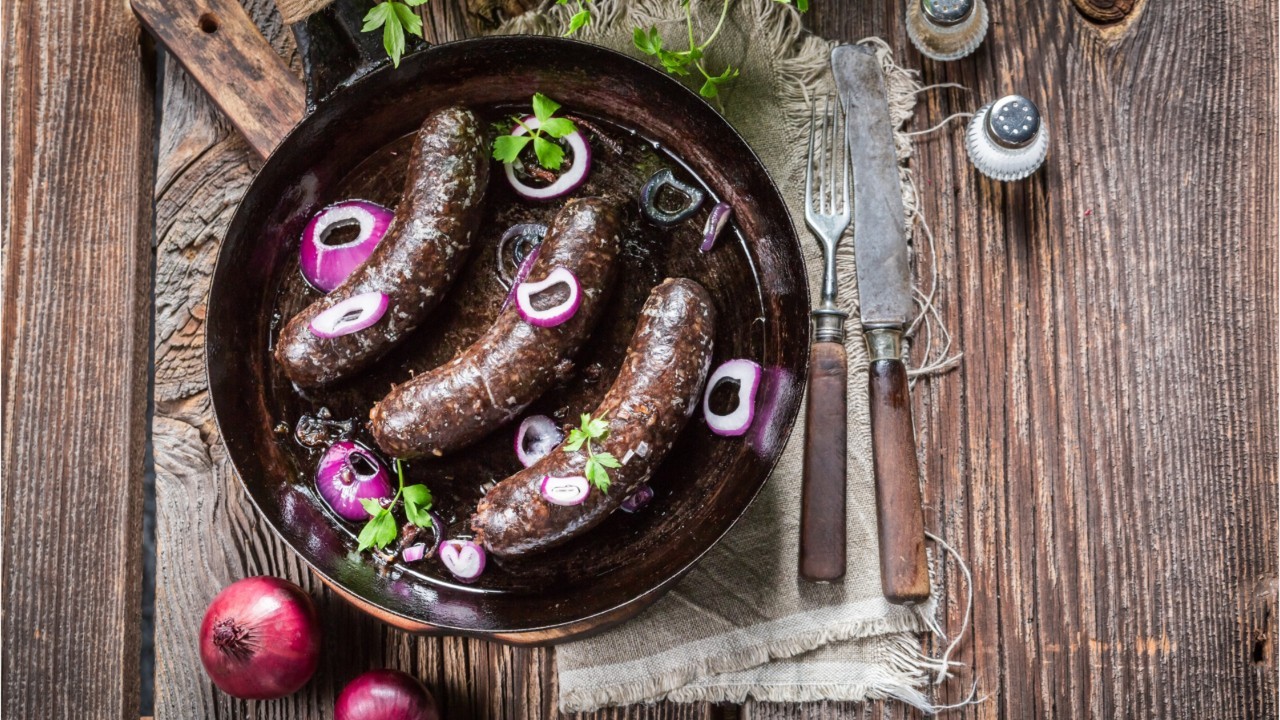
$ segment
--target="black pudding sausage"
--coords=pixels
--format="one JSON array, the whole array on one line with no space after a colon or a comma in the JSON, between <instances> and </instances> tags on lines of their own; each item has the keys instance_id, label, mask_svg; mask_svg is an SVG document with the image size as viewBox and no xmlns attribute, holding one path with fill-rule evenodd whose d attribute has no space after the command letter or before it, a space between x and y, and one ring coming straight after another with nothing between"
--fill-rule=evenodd
<instances>
[{"instance_id":1,"label":"black pudding sausage","mask_svg":"<svg viewBox=\"0 0 1280 720\"><path fill-rule=\"evenodd\" d=\"M538 462L495 485L480 502L471 522L477 541L498 557L517 557L551 548L582 534L601 523L635 489L650 478L697 407L712 357L715 311L705 287L690 279L668 279L655 288L645 303L620 373L593 416L607 421L609 431L603 440L593 442L594 452L609 452L623 464L609 472L611 482L607 494L592 487L582 504L567 507L551 503L540 494L543 477L585 476L586 447L567 453L563 443Z\"/></svg>"},{"instance_id":2,"label":"black pudding sausage","mask_svg":"<svg viewBox=\"0 0 1280 720\"><path fill-rule=\"evenodd\" d=\"M422 124L414 141L403 195L387 232L370 257L341 284L291 319L280 333L274 355L290 380L302 387L320 386L349 375L371 364L411 333L440 302L465 261L480 219L481 206L488 183L490 166L483 129L473 113L463 108L451 107L431 113ZM384 316L367 328L333 338L321 338L312 331L310 323L319 314L345 300L370 292L382 292L389 300Z\"/></svg>"},{"instance_id":3,"label":"black pudding sausage","mask_svg":"<svg viewBox=\"0 0 1280 720\"><path fill-rule=\"evenodd\" d=\"M370 411L370 428L379 448L394 457L441 456L471 443L516 417L555 383L565 361L571 359L593 330L616 272L622 226L620 203L602 198L587 198L570 201L555 215L528 275L528 282L539 282L559 267L569 270L578 281L580 305L571 318L550 328L532 325L519 315L514 301L503 310L488 330L475 342L446 363L396 387ZM546 289L552 303L568 299L568 288L560 284Z\"/></svg>"}]
</instances>

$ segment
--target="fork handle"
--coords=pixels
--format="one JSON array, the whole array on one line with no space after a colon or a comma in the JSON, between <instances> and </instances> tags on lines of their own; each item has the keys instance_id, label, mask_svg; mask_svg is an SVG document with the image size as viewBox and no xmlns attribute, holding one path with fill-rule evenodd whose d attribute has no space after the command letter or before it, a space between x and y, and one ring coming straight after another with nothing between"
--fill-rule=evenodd
<instances>
[{"instance_id":1,"label":"fork handle","mask_svg":"<svg viewBox=\"0 0 1280 720\"><path fill-rule=\"evenodd\" d=\"M841 342L819 341L811 346L809 369L800 525L799 574L805 581L830 582L843 578L846 567L846 410L847 358L844 346Z\"/></svg>"},{"instance_id":2,"label":"fork handle","mask_svg":"<svg viewBox=\"0 0 1280 720\"><path fill-rule=\"evenodd\" d=\"M906 368L900 356L876 357L876 346L868 334L873 357L869 371L870 411L879 533L882 589L886 599L895 604L922 602L931 595L924 541L922 501Z\"/></svg>"}]
</instances>

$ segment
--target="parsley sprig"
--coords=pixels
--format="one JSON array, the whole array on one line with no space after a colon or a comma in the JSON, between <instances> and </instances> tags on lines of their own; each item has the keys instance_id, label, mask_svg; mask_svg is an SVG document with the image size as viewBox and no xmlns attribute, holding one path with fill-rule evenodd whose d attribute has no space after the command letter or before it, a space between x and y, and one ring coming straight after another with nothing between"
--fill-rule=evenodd
<instances>
[{"instance_id":1,"label":"parsley sprig","mask_svg":"<svg viewBox=\"0 0 1280 720\"><path fill-rule=\"evenodd\" d=\"M532 98L532 107L539 126L535 130L517 118L516 122L525 128L527 134L518 136L509 134L500 135L494 139L492 158L505 163L514 162L531 141L540 166L557 171L563 163L564 149L553 139L559 139L574 132L577 128L569 118L553 117L560 108L560 104L541 93L535 93Z\"/></svg>"},{"instance_id":2,"label":"parsley sprig","mask_svg":"<svg viewBox=\"0 0 1280 720\"><path fill-rule=\"evenodd\" d=\"M370 517L358 537L358 551L362 552L369 548L383 549L397 538L399 531L398 524L392 512L397 501L403 497L406 517L410 523L421 528L431 528L432 522L429 512L433 503L433 498L428 488L421 483L405 487L402 461L398 459L394 462L399 484L397 492L385 508L378 499L363 498L360 502Z\"/></svg>"},{"instance_id":3,"label":"parsley sprig","mask_svg":"<svg viewBox=\"0 0 1280 720\"><path fill-rule=\"evenodd\" d=\"M423 38L422 21L412 8L422 5L429 0L384 0L370 9L363 19L362 32L369 32L383 27L383 44L393 63L397 68L405 48L405 32Z\"/></svg>"},{"instance_id":4,"label":"parsley sprig","mask_svg":"<svg viewBox=\"0 0 1280 720\"><path fill-rule=\"evenodd\" d=\"M590 483L603 493L608 492L611 482L607 470L620 467L620 462L609 452L595 452L591 441L605 439L609 433L608 424L603 417L593 419L589 413L580 416L581 427L571 429L563 451L567 453L578 452L585 444L588 457L584 473Z\"/></svg>"}]
</instances>

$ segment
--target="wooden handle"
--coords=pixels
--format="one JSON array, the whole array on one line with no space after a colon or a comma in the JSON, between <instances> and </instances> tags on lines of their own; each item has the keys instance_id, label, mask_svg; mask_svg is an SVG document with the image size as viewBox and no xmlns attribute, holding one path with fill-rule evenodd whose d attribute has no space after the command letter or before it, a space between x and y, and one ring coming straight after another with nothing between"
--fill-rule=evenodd
<instances>
[{"instance_id":1,"label":"wooden handle","mask_svg":"<svg viewBox=\"0 0 1280 720\"><path fill-rule=\"evenodd\" d=\"M844 576L846 568L846 475L847 361L844 345L834 342L819 342L812 345L809 365L800 532L799 575L806 580L818 582L836 581Z\"/></svg>"},{"instance_id":2,"label":"wooden handle","mask_svg":"<svg viewBox=\"0 0 1280 720\"><path fill-rule=\"evenodd\" d=\"M870 365L870 405L880 547L880 561L883 593L889 601L897 604L925 601L931 593L924 542L923 511L906 369L901 360L880 359Z\"/></svg>"},{"instance_id":3,"label":"wooden handle","mask_svg":"<svg viewBox=\"0 0 1280 720\"><path fill-rule=\"evenodd\" d=\"M237 0L130 0L132 9L147 29L200 85L240 132L259 156L265 158L303 116L305 111L305 90L302 82L275 52Z\"/></svg>"}]
</instances>

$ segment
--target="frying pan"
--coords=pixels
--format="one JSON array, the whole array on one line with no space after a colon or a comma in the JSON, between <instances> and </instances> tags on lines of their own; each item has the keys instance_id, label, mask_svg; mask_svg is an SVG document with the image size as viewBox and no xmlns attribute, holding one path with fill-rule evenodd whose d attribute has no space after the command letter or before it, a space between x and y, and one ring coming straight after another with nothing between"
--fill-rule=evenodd
<instances>
[{"instance_id":1,"label":"frying pan","mask_svg":"<svg viewBox=\"0 0 1280 720\"><path fill-rule=\"evenodd\" d=\"M237 475L263 518L327 585L359 607L393 625L417 633L472 635L514 644L546 644L600 631L637 614L676 582L731 528L758 493L781 453L798 411L807 358L809 297L800 249L779 192L748 145L712 107L671 78L625 55L573 40L527 36L490 37L414 48L392 69L373 35L358 32L363 5L342 0L293 27L307 75L304 114L302 88L233 0L207 0L202 8L176 7L176 0L134 0L134 10L158 39L185 65L266 159L239 205L223 241L210 292L206 329L207 373L217 422ZM395 150L431 110L453 104L481 107L526 103L535 89L557 97L583 115L630 128L668 153L735 211L736 236L702 257L696 251L698 237L672 237L649 278L622 274L617 300L585 353L609 373L619 365L639 301L664 274L692 275L712 291L719 315L715 362L750 356L766 368L755 423L744 438L718 438L696 416L652 479L658 497L645 513L611 516L604 525L542 559L527 561L489 583L461 585L439 570L385 566L355 552L354 529L332 518L311 487L314 458L275 426L323 406L340 416L360 417L386 390L387 382L436 365L490 323L500 296L486 290L482 251L465 277L418 338L383 359L367 378L305 395L283 383L269 353L281 309L305 304L296 261L300 228L318 208L354 194L386 194L403 174ZM510 470L510 427L443 464L413 463L410 468L447 495L446 479L499 479Z\"/></svg>"}]
</instances>

